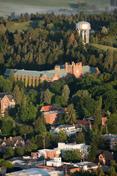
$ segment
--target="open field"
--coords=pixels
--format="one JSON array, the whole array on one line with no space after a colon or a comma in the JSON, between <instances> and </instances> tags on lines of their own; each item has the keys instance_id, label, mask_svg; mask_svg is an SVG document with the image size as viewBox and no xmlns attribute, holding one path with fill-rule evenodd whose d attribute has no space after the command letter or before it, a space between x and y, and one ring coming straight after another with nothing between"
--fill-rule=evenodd
<instances>
[{"instance_id":1,"label":"open field","mask_svg":"<svg viewBox=\"0 0 117 176\"><path fill-rule=\"evenodd\" d=\"M44 6L48 7L46 6L53 7L51 6L60 7L67 7L71 6L69 5L73 3L84 2L88 4L91 4L96 5L101 7L103 6L107 7L105 6L109 5L109 0L19 0L21 1L17 0L7 0L3 1L5 0L0 0L0 2L11 3L18 4L33 5Z\"/></svg>"},{"instance_id":2,"label":"open field","mask_svg":"<svg viewBox=\"0 0 117 176\"><path fill-rule=\"evenodd\" d=\"M117 51L117 48L116 48L109 46L98 44L90 44L93 46L98 49L102 50L106 50L105 51L109 49Z\"/></svg>"},{"instance_id":3,"label":"open field","mask_svg":"<svg viewBox=\"0 0 117 176\"><path fill-rule=\"evenodd\" d=\"M108 7L109 7L109 0L19 0L0 0L0 16L5 16L10 15L12 12L19 13L17 14L22 13L29 12L27 13L44 12L50 10L52 11L53 9L55 10L59 8L73 8L76 4L77 3L78 5L78 1L81 2L85 2L87 5L87 10L90 10L90 7L93 11L94 6L99 9L104 9Z\"/></svg>"}]
</instances>

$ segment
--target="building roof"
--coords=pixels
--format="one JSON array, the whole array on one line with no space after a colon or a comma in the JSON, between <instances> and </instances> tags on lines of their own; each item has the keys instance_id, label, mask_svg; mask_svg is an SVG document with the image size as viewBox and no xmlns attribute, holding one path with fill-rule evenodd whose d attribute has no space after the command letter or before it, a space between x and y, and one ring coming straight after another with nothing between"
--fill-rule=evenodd
<instances>
[{"instance_id":1,"label":"building roof","mask_svg":"<svg viewBox=\"0 0 117 176\"><path fill-rule=\"evenodd\" d=\"M26 169L19 171L7 174L7 176L17 176L15 175L20 176L32 176L33 174L33 176L38 174L39 176L39 174L43 176L49 176L49 172L45 169L42 169L38 168L40 169L36 168L29 168L31 169Z\"/></svg>"},{"instance_id":2,"label":"building roof","mask_svg":"<svg viewBox=\"0 0 117 176\"><path fill-rule=\"evenodd\" d=\"M47 76L47 77L51 78L55 75L57 74L61 77L65 77L67 74L65 70L64 69L60 69L60 71L54 70L39 71L26 70L22 69L23 70L13 69L6 69L5 74L5 76L8 76L13 74L17 76L18 75L22 76L26 75L24 76L29 76L29 75L33 77Z\"/></svg>"},{"instance_id":3,"label":"building roof","mask_svg":"<svg viewBox=\"0 0 117 176\"><path fill-rule=\"evenodd\" d=\"M83 66L83 74L90 73L95 73L96 71L96 69L97 68L93 67L86 65L87 66Z\"/></svg>"},{"instance_id":4,"label":"building roof","mask_svg":"<svg viewBox=\"0 0 117 176\"><path fill-rule=\"evenodd\" d=\"M0 93L0 101L3 97L4 99L4 96L7 96L11 101L13 98L13 96L7 93L2 93L4 92Z\"/></svg>"},{"instance_id":5,"label":"building roof","mask_svg":"<svg viewBox=\"0 0 117 176\"><path fill-rule=\"evenodd\" d=\"M21 76L29 76L29 75L33 77L38 77L47 76L48 78L52 78L53 76L57 74L58 76L59 74L60 78L67 76L67 73L64 67L62 66L63 67L59 70L54 69L52 70L41 71L25 70L24 69L20 70L16 69L6 69L5 74L3 75L7 76L14 75L18 76L16 75ZM86 65L87 66L83 66L83 74L90 73L94 73L96 72L96 68L94 67L93 67Z\"/></svg>"},{"instance_id":6,"label":"building roof","mask_svg":"<svg viewBox=\"0 0 117 176\"><path fill-rule=\"evenodd\" d=\"M53 105L44 105L46 106L42 106L41 109L42 112L46 112L50 111L54 109Z\"/></svg>"},{"instance_id":7,"label":"building roof","mask_svg":"<svg viewBox=\"0 0 117 176\"><path fill-rule=\"evenodd\" d=\"M85 119L81 120L78 120L78 125L87 126L91 125L90 124L90 121L89 121Z\"/></svg>"}]
</instances>

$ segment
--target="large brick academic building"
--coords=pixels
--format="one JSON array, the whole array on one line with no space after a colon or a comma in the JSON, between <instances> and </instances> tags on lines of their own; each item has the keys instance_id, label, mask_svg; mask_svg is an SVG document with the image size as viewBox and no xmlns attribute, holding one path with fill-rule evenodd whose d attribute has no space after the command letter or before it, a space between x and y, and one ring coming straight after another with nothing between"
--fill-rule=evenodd
<instances>
[{"instance_id":1,"label":"large brick academic building","mask_svg":"<svg viewBox=\"0 0 117 176\"><path fill-rule=\"evenodd\" d=\"M83 75L87 73L97 73L98 75L99 71L98 68L87 66L83 66L81 62L77 63L72 62L72 64L65 63L67 64L60 66L55 66L55 68L53 70L41 71L22 70L14 69L6 69L5 76L13 76L16 82L17 81L22 81L24 82L26 87L28 86L35 87L39 85L39 83L44 81L51 82L58 80L61 78L66 77L68 75L73 75L77 78L79 78Z\"/></svg>"}]
</instances>

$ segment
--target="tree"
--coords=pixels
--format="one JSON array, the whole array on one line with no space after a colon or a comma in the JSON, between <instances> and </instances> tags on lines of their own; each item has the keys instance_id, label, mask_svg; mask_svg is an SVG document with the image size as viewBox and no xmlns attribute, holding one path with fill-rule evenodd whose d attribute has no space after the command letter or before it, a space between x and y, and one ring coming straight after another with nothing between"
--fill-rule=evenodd
<instances>
[{"instance_id":1,"label":"tree","mask_svg":"<svg viewBox=\"0 0 117 176\"><path fill-rule=\"evenodd\" d=\"M22 104L25 97L24 92L24 90L17 85L16 85L13 90L13 94L15 98L16 102L16 104L21 105Z\"/></svg>"},{"instance_id":2,"label":"tree","mask_svg":"<svg viewBox=\"0 0 117 176\"><path fill-rule=\"evenodd\" d=\"M34 126L35 128L36 133L38 133L42 140L43 148L45 148L46 142L46 138L47 132L46 127L44 121L45 120L41 117L39 117L35 122Z\"/></svg>"},{"instance_id":3,"label":"tree","mask_svg":"<svg viewBox=\"0 0 117 176\"><path fill-rule=\"evenodd\" d=\"M65 152L64 150L62 157L64 161L69 162L75 162L73 163L80 161L82 156L81 152L78 150L66 150Z\"/></svg>"},{"instance_id":4,"label":"tree","mask_svg":"<svg viewBox=\"0 0 117 176\"><path fill-rule=\"evenodd\" d=\"M96 171L97 175L98 176L105 176L105 174L102 168L98 168L97 173Z\"/></svg>"},{"instance_id":5,"label":"tree","mask_svg":"<svg viewBox=\"0 0 117 176\"><path fill-rule=\"evenodd\" d=\"M58 142L66 142L67 140L67 135L64 131L60 131L58 135Z\"/></svg>"},{"instance_id":6,"label":"tree","mask_svg":"<svg viewBox=\"0 0 117 176\"><path fill-rule=\"evenodd\" d=\"M94 112L95 120L95 124L94 125L96 129L100 130L101 128L101 120L102 114L101 116L102 112L102 97L99 97L99 100L97 100L96 105L95 114Z\"/></svg>"},{"instance_id":7,"label":"tree","mask_svg":"<svg viewBox=\"0 0 117 176\"><path fill-rule=\"evenodd\" d=\"M89 153L88 157L90 161L95 161L98 148L98 147L100 143L100 140L101 136L100 138L101 135L98 129L96 127L92 132L92 140L90 146Z\"/></svg>"},{"instance_id":8,"label":"tree","mask_svg":"<svg viewBox=\"0 0 117 176\"><path fill-rule=\"evenodd\" d=\"M105 58L104 67L107 71L111 71L113 67L113 50L111 49L110 48L107 52L107 54Z\"/></svg>"},{"instance_id":9,"label":"tree","mask_svg":"<svg viewBox=\"0 0 117 176\"><path fill-rule=\"evenodd\" d=\"M43 102L47 104L51 104L52 99L53 95L53 93L48 89L46 89L43 94Z\"/></svg>"},{"instance_id":10,"label":"tree","mask_svg":"<svg viewBox=\"0 0 117 176\"><path fill-rule=\"evenodd\" d=\"M25 124L20 124L18 123L16 127L16 132L17 130L18 135L25 136L29 134L32 134L33 132L33 127L29 125Z\"/></svg>"},{"instance_id":11,"label":"tree","mask_svg":"<svg viewBox=\"0 0 117 176\"><path fill-rule=\"evenodd\" d=\"M5 153L3 157L6 159L10 158L14 156L14 149L11 147L7 147L5 151Z\"/></svg>"},{"instance_id":12,"label":"tree","mask_svg":"<svg viewBox=\"0 0 117 176\"><path fill-rule=\"evenodd\" d=\"M70 124L75 124L77 119L76 118L76 112L74 108L73 104L69 104L71 105L68 105L66 114L67 118L67 122Z\"/></svg>"},{"instance_id":13,"label":"tree","mask_svg":"<svg viewBox=\"0 0 117 176\"><path fill-rule=\"evenodd\" d=\"M17 117L19 121L24 123L25 122L29 123L34 121L36 119L37 113L37 108L30 102L28 102L27 100L24 102L23 103L20 107L18 111L18 116Z\"/></svg>"},{"instance_id":14,"label":"tree","mask_svg":"<svg viewBox=\"0 0 117 176\"><path fill-rule=\"evenodd\" d=\"M85 137L83 133L84 132L79 132L81 133L77 133L76 136L76 143L81 144L81 143L85 143Z\"/></svg>"},{"instance_id":15,"label":"tree","mask_svg":"<svg viewBox=\"0 0 117 176\"><path fill-rule=\"evenodd\" d=\"M103 25L101 32L102 34L107 35L108 33L108 29L104 26Z\"/></svg>"},{"instance_id":16,"label":"tree","mask_svg":"<svg viewBox=\"0 0 117 176\"><path fill-rule=\"evenodd\" d=\"M14 120L10 117L6 117L0 120L1 122L1 131L3 136L7 136L12 135L13 131L14 130L16 125Z\"/></svg>"},{"instance_id":17,"label":"tree","mask_svg":"<svg viewBox=\"0 0 117 176\"><path fill-rule=\"evenodd\" d=\"M64 105L67 105L69 98L70 93L70 89L69 89L68 85L64 85L62 92L63 102L64 100Z\"/></svg>"},{"instance_id":18,"label":"tree","mask_svg":"<svg viewBox=\"0 0 117 176\"><path fill-rule=\"evenodd\" d=\"M109 133L116 134L117 134L117 113L115 113L111 115L108 121L108 125L107 123Z\"/></svg>"},{"instance_id":19,"label":"tree","mask_svg":"<svg viewBox=\"0 0 117 176\"><path fill-rule=\"evenodd\" d=\"M117 176L117 173L114 167L112 166L111 166L108 173L109 175L110 176Z\"/></svg>"},{"instance_id":20,"label":"tree","mask_svg":"<svg viewBox=\"0 0 117 176\"><path fill-rule=\"evenodd\" d=\"M15 150L15 154L18 156L23 156L24 154L24 148L22 147L17 147Z\"/></svg>"}]
</instances>

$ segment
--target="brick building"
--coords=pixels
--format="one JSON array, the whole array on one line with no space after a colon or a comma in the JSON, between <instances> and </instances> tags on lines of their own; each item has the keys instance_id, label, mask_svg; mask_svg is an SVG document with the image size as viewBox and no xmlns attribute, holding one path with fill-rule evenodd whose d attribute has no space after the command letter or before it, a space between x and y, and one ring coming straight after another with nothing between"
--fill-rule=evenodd
<instances>
[{"instance_id":1,"label":"brick building","mask_svg":"<svg viewBox=\"0 0 117 176\"><path fill-rule=\"evenodd\" d=\"M5 74L5 76L13 76L15 80L16 81L20 81L24 82L24 83L26 87L29 86L34 87L38 86L40 82L46 81L51 82L58 80L67 76L68 75L73 75L77 78L79 78L83 75L87 73L97 73L98 75L99 71L98 68L87 66L83 66L81 62L77 63L72 62L72 64L65 63L65 65L59 66L54 66L56 67L52 70L42 71L22 70L14 69L6 69Z\"/></svg>"},{"instance_id":2,"label":"brick building","mask_svg":"<svg viewBox=\"0 0 117 176\"><path fill-rule=\"evenodd\" d=\"M6 111L10 108L16 107L15 106L15 101L12 95L7 94L3 93L0 93L0 115L3 116L5 115Z\"/></svg>"},{"instance_id":3,"label":"brick building","mask_svg":"<svg viewBox=\"0 0 117 176\"><path fill-rule=\"evenodd\" d=\"M38 155L42 156L46 159L53 159L60 156L60 151L57 149L41 149L43 150L38 150Z\"/></svg>"},{"instance_id":4,"label":"brick building","mask_svg":"<svg viewBox=\"0 0 117 176\"><path fill-rule=\"evenodd\" d=\"M64 113L64 109L63 108L59 108L53 105L46 105L48 106L43 106L40 111L43 113L44 119L46 124L50 124L51 125L55 123L56 123L57 119L61 116L60 115Z\"/></svg>"}]
</instances>

